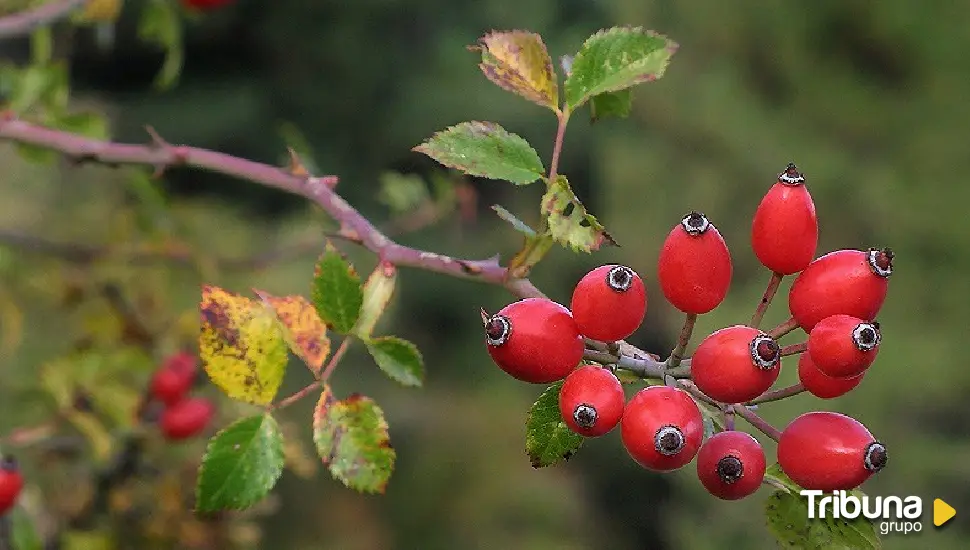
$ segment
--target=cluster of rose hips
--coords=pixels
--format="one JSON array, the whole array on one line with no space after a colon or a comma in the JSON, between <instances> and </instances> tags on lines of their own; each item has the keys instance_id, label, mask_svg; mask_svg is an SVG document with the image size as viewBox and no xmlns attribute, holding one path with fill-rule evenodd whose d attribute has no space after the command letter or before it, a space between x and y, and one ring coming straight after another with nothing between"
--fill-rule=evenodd
<instances>
[{"instance_id":1,"label":"cluster of rose hips","mask_svg":"<svg viewBox=\"0 0 970 550\"><path fill-rule=\"evenodd\" d=\"M497 366L516 379L531 383L551 383L564 379L558 401L563 421L572 431L587 437L600 437L620 425L622 442L630 456L645 469L662 472L677 470L697 458L697 476L712 495L729 501L753 494L763 481L766 469L765 452L757 439L726 422L727 429L705 438L703 415L690 389L728 414L767 393L779 376L782 356L799 352L798 373L803 389L824 400L842 395L856 387L877 355L882 335L875 318L885 300L894 257L889 249L839 250L815 258L819 231L814 203L797 168L790 163L760 202L753 219L751 245L758 260L774 274L752 325L732 325L707 335L688 359L690 383L680 383L672 376L664 376L666 384L645 387L628 400L614 369L623 365L584 364L585 338L608 344L605 349L619 349L610 345L628 337L641 325L648 304L643 281L633 269L620 265L604 265L590 271L575 286L569 308L545 298L531 298L512 303L484 321L487 350ZM886 448L857 420L836 412L809 412L793 420L780 434L769 428L766 432L778 441L777 455L780 467L794 482L807 489L834 490L855 488L887 464ZM733 276L729 249L716 227L700 212L691 212L667 235L658 260L657 281L667 301L687 315L686 338L697 316L712 311L725 299ZM756 328L782 277L797 274L787 298L792 318L770 333ZM782 349L775 339L798 327L808 334L807 342ZM662 372L681 362L676 349Z\"/></svg>"},{"instance_id":2,"label":"cluster of rose hips","mask_svg":"<svg viewBox=\"0 0 970 550\"><path fill-rule=\"evenodd\" d=\"M188 439L202 433L210 422L215 412L215 407L211 401L203 397L191 397L190 392L198 376L197 358L188 352L179 352L168 357L156 371L151 379L148 390L151 400L162 405L162 409L158 422L159 430L166 439L173 441Z\"/></svg>"}]
</instances>

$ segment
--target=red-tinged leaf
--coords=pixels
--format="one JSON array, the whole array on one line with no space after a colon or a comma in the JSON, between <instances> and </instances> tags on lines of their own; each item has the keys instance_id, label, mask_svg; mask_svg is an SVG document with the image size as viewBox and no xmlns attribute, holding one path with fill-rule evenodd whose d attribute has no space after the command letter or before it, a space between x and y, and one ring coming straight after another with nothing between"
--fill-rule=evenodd
<instances>
[{"instance_id":1,"label":"red-tinged leaf","mask_svg":"<svg viewBox=\"0 0 970 550\"><path fill-rule=\"evenodd\" d=\"M511 31L495 31L480 37L478 45L472 48L481 51L482 61L479 67L488 79L503 89L517 94L531 101L554 110L558 110L558 85L551 58L544 43L538 34L517 30Z\"/></svg>"},{"instance_id":2,"label":"red-tinged leaf","mask_svg":"<svg viewBox=\"0 0 970 550\"><path fill-rule=\"evenodd\" d=\"M306 363L311 372L318 374L331 350L331 343L327 335L327 328L314 307L306 298L297 295L278 297L257 289L253 289L263 302L273 309L284 330L284 334L291 350Z\"/></svg>"},{"instance_id":3,"label":"red-tinged leaf","mask_svg":"<svg viewBox=\"0 0 970 550\"><path fill-rule=\"evenodd\" d=\"M344 400L336 400L329 386L325 386L317 403L313 418L314 441L318 454L333 476L350 488L367 493L383 493L394 467L396 453L390 443L387 424L382 411L372 399L355 393Z\"/></svg>"}]
</instances>

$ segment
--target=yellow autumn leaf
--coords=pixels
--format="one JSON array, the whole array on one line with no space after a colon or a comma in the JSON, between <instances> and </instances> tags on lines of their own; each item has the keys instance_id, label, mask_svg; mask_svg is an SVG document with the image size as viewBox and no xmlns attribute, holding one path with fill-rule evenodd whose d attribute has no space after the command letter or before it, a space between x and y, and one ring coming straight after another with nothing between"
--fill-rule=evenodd
<instances>
[{"instance_id":1,"label":"yellow autumn leaf","mask_svg":"<svg viewBox=\"0 0 970 550\"><path fill-rule=\"evenodd\" d=\"M202 299L200 305L202 326L199 340L200 354L205 370L212 381L230 397L244 402L261 405L270 404L277 393L283 378L287 362L287 345L281 328L274 313L263 304L215 286L205 285L202 289Z\"/></svg>"},{"instance_id":2,"label":"yellow autumn leaf","mask_svg":"<svg viewBox=\"0 0 970 550\"><path fill-rule=\"evenodd\" d=\"M297 295L281 297L277 297L257 289L253 289L254 293L258 295L265 304L272 308L283 327L285 337L292 351L306 363L311 372L318 374L330 352L331 344L327 334L327 329L313 305L306 298Z\"/></svg>"},{"instance_id":3,"label":"yellow autumn leaf","mask_svg":"<svg viewBox=\"0 0 970 550\"><path fill-rule=\"evenodd\" d=\"M123 0L89 0L81 13L81 18L86 21L98 22L113 21L117 19L123 6Z\"/></svg>"},{"instance_id":4,"label":"yellow autumn leaf","mask_svg":"<svg viewBox=\"0 0 970 550\"><path fill-rule=\"evenodd\" d=\"M558 110L558 87L551 58L539 34L516 30L504 32L493 32L480 37L478 47L482 54L482 61L479 66L486 77L495 84L506 90L517 94L531 101L554 110Z\"/></svg>"}]
</instances>

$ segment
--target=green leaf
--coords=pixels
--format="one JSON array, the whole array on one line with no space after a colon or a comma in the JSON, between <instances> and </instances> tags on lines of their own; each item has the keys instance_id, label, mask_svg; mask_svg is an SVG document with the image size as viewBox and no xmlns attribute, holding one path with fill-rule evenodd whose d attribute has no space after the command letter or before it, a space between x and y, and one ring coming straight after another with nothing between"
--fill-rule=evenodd
<instances>
[{"instance_id":1,"label":"green leaf","mask_svg":"<svg viewBox=\"0 0 970 550\"><path fill-rule=\"evenodd\" d=\"M335 399L329 386L325 386L315 409L313 422L314 440L318 454L333 476L350 488L367 493L383 493L393 470L397 454L390 443L387 424L383 412L372 399L356 393L341 401Z\"/></svg>"},{"instance_id":2,"label":"green leaf","mask_svg":"<svg viewBox=\"0 0 970 550\"><path fill-rule=\"evenodd\" d=\"M55 124L58 128L73 133L96 139L103 140L108 139L108 128L106 119L100 114L95 112L83 112L81 113L67 114L57 117Z\"/></svg>"},{"instance_id":3,"label":"green leaf","mask_svg":"<svg viewBox=\"0 0 970 550\"><path fill-rule=\"evenodd\" d=\"M143 3L141 15L138 25L138 35L140 39L161 47L165 53L163 64L156 76L155 83L156 88L164 90L172 87L177 81L182 69L184 54L183 48L182 25L177 8L177 4L166 0L151 0Z\"/></svg>"},{"instance_id":4,"label":"green leaf","mask_svg":"<svg viewBox=\"0 0 970 550\"><path fill-rule=\"evenodd\" d=\"M311 289L311 299L322 320L333 329L342 334L346 334L353 330L361 311L363 300L363 288L359 277L355 270L328 241L324 252L317 263Z\"/></svg>"},{"instance_id":5,"label":"green leaf","mask_svg":"<svg viewBox=\"0 0 970 550\"><path fill-rule=\"evenodd\" d=\"M547 232L530 237L526 236L523 246L513 257L509 262L508 269L512 276L516 278L526 277L534 266L538 264L546 255L555 243L555 239Z\"/></svg>"},{"instance_id":6,"label":"green leaf","mask_svg":"<svg viewBox=\"0 0 970 550\"><path fill-rule=\"evenodd\" d=\"M538 154L524 138L509 132L496 123L472 121L461 123L439 132L420 145L415 147L413 151L425 154L445 166L457 169L467 174L491 179L506 180L519 185L529 184L540 178L545 171Z\"/></svg>"},{"instance_id":7,"label":"green leaf","mask_svg":"<svg viewBox=\"0 0 970 550\"><path fill-rule=\"evenodd\" d=\"M392 211L398 214L409 212L430 201L430 194L425 180L419 174L403 174L396 172L384 172L379 177L380 189L378 193L378 200Z\"/></svg>"},{"instance_id":8,"label":"green leaf","mask_svg":"<svg viewBox=\"0 0 970 550\"><path fill-rule=\"evenodd\" d=\"M546 218L551 235L556 241L577 251L589 252L599 249L602 244L617 245L613 239L596 218L587 212L585 207L572 190L565 176L558 175L555 182L549 186L547 191L542 198L541 211Z\"/></svg>"},{"instance_id":9,"label":"green leaf","mask_svg":"<svg viewBox=\"0 0 970 550\"><path fill-rule=\"evenodd\" d=\"M363 286L363 301L360 315L354 330L355 334L359 337L365 339L370 337L376 325L392 298L396 287L397 271L392 263L380 261Z\"/></svg>"},{"instance_id":10,"label":"green leaf","mask_svg":"<svg viewBox=\"0 0 970 550\"><path fill-rule=\"evenodd\" d=\"M59 158L58 153L49 149L29 144L17 143L15 147L20 157L29 162L39 164L51 164Z\"/></svg>"},{"instance_id":11,"label":"green leaf","mask_svg":"<svg viewBox=\"0 0 970 550\"><path fill-rule=\"evenodd\" d=\"M270 414L266 413L239 420L221 431L211 439L202 460L196 487L196 510L202 512L214 512L222 510L240 510L250 507L265 497L275 485L282 473L284 465L283 437L278 424Z\"/></svg>"},{"instance_id":12,"label":"green leaf","mask_svg":"<svg viewBox=\"0 0 970 550\"><path fill-rule=\"evenodd\" d=\"M880 549L881 545L873 523L862 515L852 520L830 517L809 519L808 500L797 493L779 490L773 492L766 501L765 506L768 527L782 547L817 550L840 549L850 550L863 549ZM854 491L855 496L862 494Z\"/></svg>"},{"instance_id":13,"label":"green leaf","mask_svg":"<svg viewBox=\"0 0 970 550\"><path fill-rule=\"evenodd\" d=\"M57 76L50 65L30 65L21 71L11 94L7 108L18 114L22 114L39 102L49 88L54 85Z\"/></svg>"},{"instance_id":14,"label":"green leaf","mask_svg":"<svg viewBox=\"0 0 970 550\"><path fill-rule=\"evenodd\" d=\"M616 27L600 31L588 38L574 58L571 67L571 72L564 85L567 106L573 111L592 97L603 93L620 91L640 83L656 80L662 76L672 56L679 46L667 38L652 31L646 31L638 27Z\"/></svg>"},{"instance_id":15,"label":"green leaf","mask_svg":"<svg viewBox=\"0 0 970 550\"><path fill-rule=\"evenodd\" d=\"M479 66L486 77L501 88L519 95L533 102L558 111L558 85L551 58L544 43L538 34L518 30L487 33L480 39L476 48L482 52L482 61Z\"/></svg>"},{"instance_id":16,"label":"green leaf","mask_svg":"<svg viewBox=\"0 0 970 550\"><path fill-rule=\"evenodd\" d=\"M536 237L536 232L529 226L520 220L513 214L503 207L499 205L492 205L492 209L497 213L500 218L512 225L514 229L528 237Z\"/></svg>"},{"instance_id":17,"label":"green leaf","mask_svg":"<svg viewBox=\"0 0 970 550\"><path fill-rule=\"evenodd\" d=\"M604 118L611 117L624 118L628 117L632 109L632 88L619 91L600 94L593 96L590 100L590 114L592 122L596 122Z\"/></svg>"},{"instance_id":18,"label":"green leaf","mask_svg":"<svg viewBox=\"0 0 970 550\"><path fill-rule=\"evenodd\" d=\"M19 550L42 550L44 547L43 541L38 532L33 520L21 506L17 506L8 512L7 517L10 522L12 549Z\"/></svg>"},{"instance_id":19,"label":"green leaf","mask_svg":"<svg viewBox=\"0 0 970 550\"><path fill-rule=\"evenodd\" d=\"M414 344L405 340L391 336L385 336L366 341L367 348L376 363L389 377L405 386L418 387L423 384L424 374L423 356Z\"/></svg>"},{"instance_id":20,"label":"green leaf","mask_svg":"<svg viewBox=\"0 0 970 550\"><path fill-rule=\"evenodd\" d=\"M563 381L559 381L545 389L529 411L526 426L526 450L533 468L539 468L554 465L570 458L581 446L584 440L582 436L570 430L563 421L559 407L559 396Z\"/></svg>"},{"instance_id":21,"label":"green leaf","mask_svg":"<svg viewBox=\"0 0 970 550\"><path fill-rule=\"evenodd\" d=\"M282 330L275 314L269 307L245 297L211 285L203 285L200 307L202 325L199 336L200 355L206 372L212 381L231 398L258 405L268 405L278 392L288 361L288 347Z\"/></svg>"},{"instance_id":22,"label":"green leaf","mask_svg":"<svg viewBox=\"0 0 970 550\"><path fill-rule=\"evenodd\" d=\"M798 494L802 489L781 470L779 463L774 463L767 468L764 478L765 482L777 489Z\"/></svg>"}]
</instances>

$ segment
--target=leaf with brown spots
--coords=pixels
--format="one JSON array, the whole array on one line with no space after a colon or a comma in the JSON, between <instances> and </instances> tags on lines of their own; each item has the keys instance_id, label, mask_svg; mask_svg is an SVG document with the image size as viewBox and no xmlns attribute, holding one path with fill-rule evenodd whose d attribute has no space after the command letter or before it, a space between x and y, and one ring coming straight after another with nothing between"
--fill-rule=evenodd
<instances>
[{"instance_id":1,"label":"leaf with brown spots","mask_svg":"<svg viewBox=\"0 0 970 550\"><path fill-rule=\"evenodd\" d=\"M616 245L614 240L596 218L587 212L585 207L572 190L565 176L558 175L555 182L550 185L541 202L541 210L546 219L550 233L556 241L577 251L589 252L599 249L603 244Z\"/></svg>"},{"instance_id":2,"label":"leaf with brown spots","mask_svg":"<svg viewBox=\"0 0 970 550\"><path fill-rule=\"evenodd\" d=\"M482 61L479 66L485 76L491 81L503 89L517 94L533 102L556 111L558 107L558 85L551 58L544 43L538 34L517 30L511 31L495 31L487 34L480 38L477 45L469 49L481 51Z\"/></svg>"},{"instance_id":3,"label":"leaf with brown spots","mask_svg":"<svg viewBox=\"0 0 970 550\"><path fill-rule=\"evenodd\" d=\"M394 467L396 453L389 441L388 427L383 412L372 399L355 393L344 400L336 400L329 386L324 387L315 409L313 422L314 440L318 454L333 476L350 488L367 493L383 493Z\"/></svg>"},{"instance_id":4,"label":"leaf with brown spots","mask_svg":"<svg viewBox=\"0 0 970 550\"><path fill-rule=\"evenodd\" d=\"M271 309L258 302L215 286L204 285L200 307L202 325L199 338L200 354L206 372L211 380L230 397L245 402L260 405L270 404L278 391L287 365L287 345L280 325Z\"/></svg>"},{"instance_id":5,"label":"leaf with brown spots","mask_svg":"<svg viewBox=\"0 0 970 550\"><path fill-rule=\"evenodd\" d=\"M267 305L272 308L283 327L284 335L292 351L305 362L309 369L315 374L319 373L331 349L331 343L327 335L327 328L314 307L306 298L297 295L278 297L257 289L253 289L254 293Z\"/></svg>"}]
</instances>

